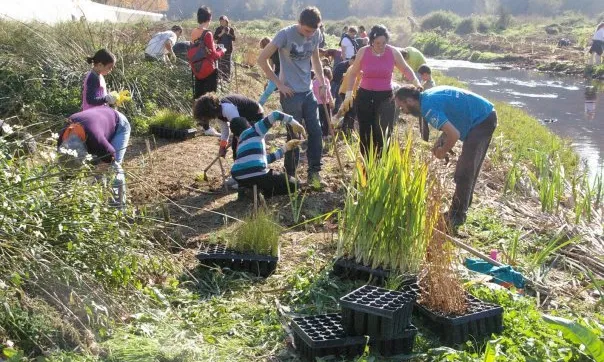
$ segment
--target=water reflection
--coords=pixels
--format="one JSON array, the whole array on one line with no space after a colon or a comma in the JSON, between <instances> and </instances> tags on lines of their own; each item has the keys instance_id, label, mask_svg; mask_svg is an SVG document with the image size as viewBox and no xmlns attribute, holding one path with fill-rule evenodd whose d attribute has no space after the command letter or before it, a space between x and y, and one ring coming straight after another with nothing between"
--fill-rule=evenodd
<instances>
[{"instance_id":1,"label":"water reflection","mask_svg":"<svg viewBox=\"0 0 604 362\"><path fill-rule=\"evenodd\" d=\"M595 120L597 99L598 98L597 93L596 87L592 86L587 86L585 90L585 112L587 120Z\"/></svg>"}]
</instances>

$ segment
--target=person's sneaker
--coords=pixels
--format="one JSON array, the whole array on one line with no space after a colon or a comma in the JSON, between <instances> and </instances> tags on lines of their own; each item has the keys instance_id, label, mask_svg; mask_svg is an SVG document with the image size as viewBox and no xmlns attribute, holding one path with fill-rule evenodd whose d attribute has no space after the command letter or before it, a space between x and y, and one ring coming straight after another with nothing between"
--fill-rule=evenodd
<instances>
[{"instance_id":1,"label":"person's sneaker","mask_svg":"<svg viewBox=\"0 0 604 362\"><path fill-rule=\"evenodd\" d=\"M465 223L465 217L462 217L456 214L452 214L449 211L445 212L443 216L445 220L448 230L449 234L456 235L459 227Z\"/></svg>"},{"instance_id":2,"label":"person's sneaker","mask_svg":"<svg viewBox=\"0 0 604 362\"><path fill-rule=\"evenodd\" d=\"M226 185L231 188L236 189L238 188L238 182L232 177L230 177L226 179L225 182Z\"/></svg>"},{"instance_id":3,"label":"person's sneaker","mask_svg":"<svg viewBox=\"0 0 604 362\"><path fill-rule=\"evenodd\" d=\"M212 136L219 137L222 135L212 127L211 127L204 131L204 135L208 136Z\"/></svg>"},{"instance_id":4,"label":"person's sneaker","mask_svg":"<svg viewBox=\"0 0 604 362\"><path fill-rule=\"evenodd\" d=\"M324 189L327 185L326 183L322 181L320 176L318 172L309 174L307 182L308 186L312 189L318 191Z\"/></svg>"}]
</instances>

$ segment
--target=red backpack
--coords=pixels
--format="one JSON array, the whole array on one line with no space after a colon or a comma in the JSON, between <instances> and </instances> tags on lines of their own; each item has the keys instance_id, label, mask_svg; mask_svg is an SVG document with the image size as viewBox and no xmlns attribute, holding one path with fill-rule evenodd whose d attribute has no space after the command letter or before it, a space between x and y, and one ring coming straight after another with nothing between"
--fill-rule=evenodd
<instances>
[{"instance_id":1,"label":"red backpack","mask_svg":"<svg viewBox=\"0 0 604 362\"><path fill-rule=\"evenodd\" d=\"M209 76L216 68L214 61L208 57L209 51L204 41L206 34L210 30L204 30L202 34L198 39L194 41L192 45L187 52L187 60L196 79L202 80Z\"/></svg>"}]
</instances>

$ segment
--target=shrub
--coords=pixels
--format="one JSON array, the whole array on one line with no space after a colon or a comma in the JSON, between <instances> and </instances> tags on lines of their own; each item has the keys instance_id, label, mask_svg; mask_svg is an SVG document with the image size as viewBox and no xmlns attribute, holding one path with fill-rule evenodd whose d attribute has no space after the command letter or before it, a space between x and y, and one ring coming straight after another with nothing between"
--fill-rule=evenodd
<instances>
[{"instance_id":1,"label":"shrub","mask_svg":"<svg viewBox=\"0 0 604 362\"><path fill-rule=\"evenodd\" d=\"M474 19L472 18L465 18L458 24L455 30L455 33L459 35L464 35L471 34L476 32L476 23Z\"/></svg>"},{"instance_id":2,"label":"shrub","mask_svg":"<svg viewBox=\"0 0 604 362\"><path fill-rule=\"evenodd\" d=\"M498 10L498 18L496 24L496 28L500 30L504 30L508 28L510 25L512 20L512 16L509 10L502 6L500 6Z\"/></svg>"},{"instance_id":3,"label":"shrub","mask_svg":"<svg viewBox=\"0 0 604 362\"><path fill-rule=\"evenodd\" d=\"M556 35L562 32L562 27L558 24L550 24L545 27L545 32L550 35Z\"/></svg>"},{"instance_id":4,"label":"shrub","mask_svg":"<svg viewBox=\"0 0 604 362\"><path fill-rule=\"evenodd\" d=\"M459 16L451 12L447 11L438 11L427 14L422 21L421 26L423 30L431 30L439 28L444 31L448 31L454 29L456 25L460 20Z\"/></svg>"},{"instance_id":5,"label":"shrub","mask_svg":"<svg viewBox=\"0 0 604 362\"><path fill-rule=\"evenodd\" d=\"M489 23L485 20L479 20L476 27L476 30L480 33L484 34L489 32L491 27Z\"/></svg>"}]
</instances>

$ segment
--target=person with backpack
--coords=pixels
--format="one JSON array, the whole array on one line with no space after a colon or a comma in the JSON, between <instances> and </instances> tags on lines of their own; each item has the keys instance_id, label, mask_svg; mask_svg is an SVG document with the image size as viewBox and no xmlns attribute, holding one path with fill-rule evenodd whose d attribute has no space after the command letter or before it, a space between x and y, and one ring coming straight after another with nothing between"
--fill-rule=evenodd
<instances>
[{"instance_id":1,"label":"person with backpack","mask_svg":"<svg viewBox=\"0 0 604 362\"><path fill-rule=\"evenodd\" d=\"M175 59L175 53L174 55L173 47L182 33L182 27L178 25L174 25L170 30L154 34L148 43L145 52L145 59L151 61L162 61L167 62L168 58Z\"/></svg>"},{"instance_id":2,"label":"person with backpack","mask_svg":"<svg viewBox=\"0 0 604 362\"><path fill-rule=\"evenodd\" d=\"M109 74L112 70L116 61L115 55L106 49L99 49L93 56L86 59L87 63L92 64L92 69L85 75L82 90L82 104L81 109L86 110L90 108L106 105L112 105L116 103L116 99L107 92L107 88L104 76Z\"/></svg>"},{"instance_id":3,"label":"person with backpack","mask_svg":"<svg viewBox=\"0 0 604 362\"><path fill-rule=\"evenodd\" d=\"M348 60L354 55L355 55L358 49L358 45L356 41L357 31L355 27L352 26L348 28L348 32L343 36L339 44L342 50L342 56L344 60Z\"/></svg>"},{"instance_id":4,"label":"person with backpack","mask_svg":"<svg viewBox=\"0 0 604 362\"><path fill-rule=\"evenodd\" d=\"M220 26L214 31L214 37L217 43L223 45L225 49L225 54L218 60L219 78L223 81L229 82L231 77L231 69L232 65L231 58L233 50L233 44L236 40L235 29L231 26L229 26L229 19L225 14L219 17Z\"/></svg>"},{"instance_id":5,"label":"person with backpack","mask_svg":"<svg viewBox=\"0 0 604 362\"><path fill-rule=\"evenodd\" d=\"M212 32L208 29L211 19L211 11L207 6L203 6L198 9L197 16L198 27L193 30L191 36L192 45L188 53L188 59L192 69L193 75L193 94L194 100L209 92L216 92L218 87L218 73L216 65L216 61L224 55L225 50L222 46L217 48L214 41ZM221 135L217 131L208 125L204 125L205 135L218 137Z\"/></svg>"},{"instance_id":6,"label":"person with backpack","mask_svg":"<svg viewBox=\"0 0 604 362\"><path fill-rule=\"evenodd\" d=\"M297 120L304 120L305 126L308 133L308 147L307 151L308 167L308 183L312 188L319 189L324 185L320 180L321 161L323 150L322 133L319 121L317 101L311 89L311 65L320 84L319 93L323 99L328 90L325 84L318 46L321 40L321 35L318 30L321 19L320 11L315 7L307 7L302 11L296 24L281 29L259 55L258 64L269 79L276 83L281 95L281 105L283 112L290 114ZM288 150L285 155L285 168L288 175L294 176L299 162L299 150L292 151ZM269 60L277 50L279 54L281 72L278 78L270 67ZM291 127L288 127L288 139L299 138Z\"/></svg>"}]
</instances>

